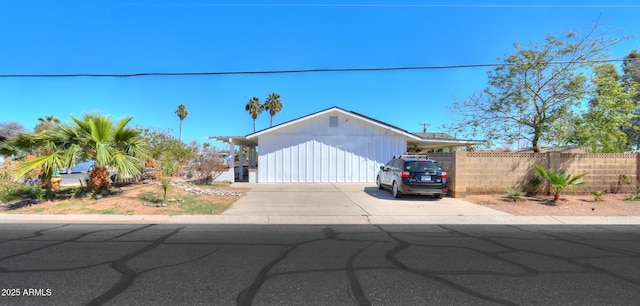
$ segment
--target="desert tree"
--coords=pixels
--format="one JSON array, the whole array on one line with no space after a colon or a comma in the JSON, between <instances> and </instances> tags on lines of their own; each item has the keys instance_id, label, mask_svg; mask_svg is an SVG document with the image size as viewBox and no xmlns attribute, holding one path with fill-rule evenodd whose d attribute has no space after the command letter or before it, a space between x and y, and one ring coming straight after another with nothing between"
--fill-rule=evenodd
<instances>
[{"instance_id":1,"label":"desert tree","mask_svg":"<svg viewBox=\"0 0 640 306\"><path fill-rule=\"evenodd\" d=\"M567 120L573 118L573 113L580 104L589 94L588 78L586 74L591 66L600 60L605 59L608 48L620 41L624 37L610 37L597 22L590 30L583 34L570 32L562 36L548 34L544 43L530 43L525 46L515 43L515 51L500 59L504 62L488 72L488 84L485 89L463 100L456 100L450 108L452 112L459 115L460 120L447 128L457 134L474 136L483 135L489 142L515 143L525 139L530 143L533 151L538 153L540 144L549 143L563 144L566 140L564 133L558 133L557 127Z\"/></svg>"},{"instance_id":2,"label":"desert tree","mask_svg":"<svg viewBox=\"0 0 640 306\"><path fill-rule=\"evenodd\" d=\"M6 121L4 122L0 122L0 136L11 137L13 137L20 133L22 133L27 132L26 128L20 122L14 121Z\"/></svg>"},{"instance_id":3,"label":"desert tree","mask_svg":"<svg viewBox=\"0 0 640 306\"><path fill-rule=\"evenodd\" d=\"M168 152L175 158L178 163L183 164L194 158L195 150L187 144L181 141L171 134L171 130L169 129L163 130L156 127L149 127L135 126L141 133L141 137L145 140L149 147L149 162L154 165L156 161L160 161L163 153Z\"/></svg>"},{"instance_id":4,"label":"desert tree","mask_svg":"<svg viewBox=\"0 0 640 306\"><path fill-rule=\"evenodd\" d=\"M635 116L631 121L631 125L623 128L623 130L627 136L629 144L633 149L638 150L640 149L640 52L637 50L633 50L625 58L623 65L623 75L622 79L625 86L635 88L635 93L632 98L634 105L633 113Z\"/></svg>"},{"instance_id":5,"label":"desert tree","mask_svg":"<svg viewBox=\"0 0 640 306\"><path fill-rule=\"evenodd\" d=\"M26 128L19 122L13 121L8 121L4 122L0 122L0 136L2 136L2 140L9 140L7 141L0 141L0 155L4 156L23 157L27 155L30 151L29 147L25 150L19 147L15 147L15 141L12 141L12 139L16 138L19 134L27 132Z\"/></svg>"},{"instance_id":6,"label":"desert tree","mask_svg":"<svg viewBox=\"0 0 640 306\"><path fill-rule=\"evenodd\" d=\"M637 116L633 113L634 103L632 99L635 94L635 89L628 83L621 82L621 76L613 64L603 64L595 67L592 82L595 88L587 107L575 120L574 131L568 139L574 144L584 148L591 152L608 153L619 153L628 149L627 135L623 130L630 127L633 119Z\"/></svg>"},{"instance_id":7,"label":"desert tree","mask_svg":"<svg viewBox=\"0 0 640 306\"><path fill-rule=\"evenodd\" d=\"M223 155L216 147L212 146L208 143L200 144L192 141L191 146L197 152L191 167L193 178L201 183L212 182L230 167L223 157Z\"/></svg>"}]
</instances>

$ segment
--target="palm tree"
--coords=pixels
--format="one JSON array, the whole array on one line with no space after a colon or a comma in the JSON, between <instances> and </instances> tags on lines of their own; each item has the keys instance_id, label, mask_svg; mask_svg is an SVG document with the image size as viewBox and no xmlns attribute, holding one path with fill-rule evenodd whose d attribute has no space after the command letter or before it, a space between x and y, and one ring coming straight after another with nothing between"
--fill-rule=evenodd
<instances>
[{"instance_id":1,"label":"palm tree","mask_svg":"<svg viewBox=\"0 0 640 306\"><path fill-rule=\"evenodd\" d=\"M34 129L37 133L50 130L52 127L56 125L61 123L59 119L54 116L46 115L43 117L36 118L39 122L38 123Z\"/></svg>"},{"instance_id":2,"label":"palm tree","mask_svg":"<svg viewBox=\"0 0 640 306\"><path fill-rule=\"evenodd\" d=\"M279 94L274 92L274 93L269 94L266 100L263 105L264 109L264 110L269 111L271 117L270 122L270 128L272 125L272 121L275 114L281 111L283 106Z\"/></svg>"},{"instance_id":3,"label":"palm tree","mask_svg":"<svg viewBox=\"0 0 640 306\"><path fill-rule=\"evenodd\" d=\"M257 97L253 96L248 102L245 107L245 110L248 111L251 116L253 120L253 130L255 133L256 129L256 118L260 115L264 108Z\"/></svg>"},{"instance_id":4,"label":"palm tree","mask_svg":"<svg viewBox=\"0 0 640 306\"><path fill-rule=\"evenodd\" d=\"M57 168L67 167L86 159L94 160L95 164L90 174L89 187L97 191L105 190L110 185L108 167L114 167L119 178L134 177L140 174L140 167L147 156L148 150L148 144L140 135L140 131L126 126L133 119L129 117L122 118L115 125L109 117L95 114L85 114L81 120L71 116L75 125L67 124L56 125L49 133L30 133L21 135L16 141L23 147L38 148L41 153L37 158L22 162L16 170L16 175L20 176L41 166L43 182L51 177L55 172Z\"/></svg>"},{"instance_id":5,"label":"palm tree","mask_svg":"<svg viewBox=\"0 0 640 306\"><path fill-rule=\"evenodd\" d=\"M181 139L182 121L187 117L189 113L185 106L182 104L180 104L175 112L179 118L180 120L179 139L180 141Z\"/></svg>"},{"instance_id":6,"label":"palm tree","mask_svg":"<svg viewBox=\"0 0 640 306\"><path fill-rule=\"evenodd\" d=\"M89 187L97 191L107 189L109 182L108 166L114 167L118 178L126 178L135 177L141 174L140 169L148 155L149 149L148 143L142 138L140 130L126 127L133 117L125 117L114 123L109 117L95 114L87 114L80 120L71 115L73 120L77 125L77 137L74 143L84 155L87 158L95 161L95 165L90 174Z\"/></svg>"},{"instance_id":7,"label":"palm tree","mask_svg":"<svg viewBox=\"0 0 640 306\"><path fill-rule=\"evenodd\" d=\"M536 170L536 171L540 177L547 181L554 195L553 202L555 202L559 199L561 192L565 189L570 186L581 186L587 183L580 179L588 174L586 173L580 174L572 176L573 175L560 173L552 170L546 170L540 166L535 164L531 166Z\"/></svg>"},{"instance_id":8,"label":"palm tree","mask_svg":"<svg viewBox=\"0 0 640 306\"><path fill-rule=\"evenodd\" d=\"M65 146L64 142L57 138L57 133L35 133L23 133L19 134L14 138L10 139L8 146L13 150L21 150L27 152L36 152L37 157L33 159L29 159L19 163L14 174L17 177L22 177L29 174L29 172L34 170L39 172L39 176L42 186L51 190L51 179L54 175L57 169L64 167L68 164L65 152ZM58 129L60 127L55 127L54 131Z\"/></svg>"}]
</instances>

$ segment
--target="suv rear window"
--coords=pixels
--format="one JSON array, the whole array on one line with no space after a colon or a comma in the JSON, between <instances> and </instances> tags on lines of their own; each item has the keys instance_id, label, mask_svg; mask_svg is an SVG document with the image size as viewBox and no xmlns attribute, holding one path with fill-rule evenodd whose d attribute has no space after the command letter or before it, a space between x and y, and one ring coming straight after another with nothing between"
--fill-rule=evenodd
<instances>
[{"instance_id":1,"label":"suv rear window","mask_svg":"<svg viewBox=\"0 0 640 306\"><path fill-rule=\"evenodd\" d=\"M439 167L437 163L432 161L416 161L412 162L406 162L404 168L405 170L422 172L423 171L432 171L436 170L436 172L439 168Z\"/></svg>"}]
</instances>

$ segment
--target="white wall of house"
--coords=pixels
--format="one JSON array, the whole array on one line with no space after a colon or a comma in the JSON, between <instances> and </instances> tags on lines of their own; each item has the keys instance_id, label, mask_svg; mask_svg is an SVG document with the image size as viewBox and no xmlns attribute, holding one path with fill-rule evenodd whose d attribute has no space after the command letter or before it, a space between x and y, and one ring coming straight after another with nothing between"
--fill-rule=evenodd
<instances>
[{"instance_id":1,"label":"white wall of house","mask_svg":"<svg viewBox=\"0 0 640 306\"><path fill-rule=\"evenodd\" d=\"M395 131L338 111L333 111L300 121L259 136L258 182L374 182L380 165L384 165L394 155L406 152L407 146L407 137ZM337 122L337 126L330 126L331 117L337 117Z\"/></svg>"},{"instance_id":2,"label":"white wall of house","mask_svg":"<svg viewBox=\"0 0 640 306\"><path fill-rule=\"evenodd\" d=\"M212 176L214 182L234 182L235 180L235 175L233 167L228 169L220 173L215 173L217 174L216 176Z\"/></svg>"}]
</instances>

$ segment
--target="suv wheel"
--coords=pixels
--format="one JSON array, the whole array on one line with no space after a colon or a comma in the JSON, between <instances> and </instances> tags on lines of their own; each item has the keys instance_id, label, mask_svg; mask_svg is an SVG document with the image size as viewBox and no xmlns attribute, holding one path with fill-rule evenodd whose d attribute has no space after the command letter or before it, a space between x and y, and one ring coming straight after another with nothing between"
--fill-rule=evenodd
<instances>
[{"instance_id":1,"label":"suv wheel","mask_svg":"<svg viewBox=\"0 0 640 306\"><path fill-rule=\"evenodd\" d=\"M400 192L398 191L398 187L395 181L394 181L392 185L392 194L394 198L399 198L400 196Z\"/></svg>"},{"instance_id":2,"label":"suv wheel","mask_svg":"<svg viewBox=\"0 0 640 306\"><path fill-rule=\"evenodd\" d=\"M378 176L377 175L376 182L378 189L383 189L383 187L381 183L380 177Z\"/></svg>"}]
</instances>

